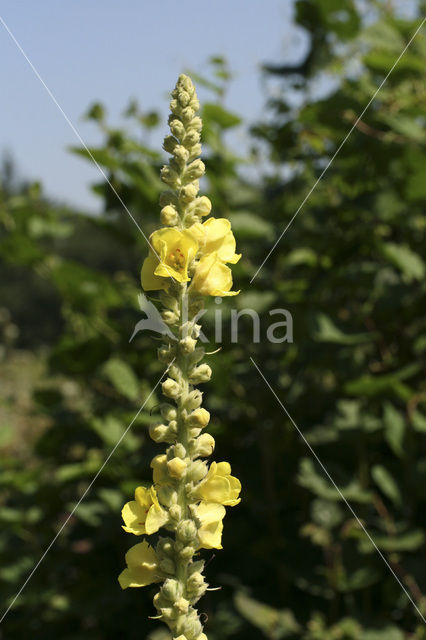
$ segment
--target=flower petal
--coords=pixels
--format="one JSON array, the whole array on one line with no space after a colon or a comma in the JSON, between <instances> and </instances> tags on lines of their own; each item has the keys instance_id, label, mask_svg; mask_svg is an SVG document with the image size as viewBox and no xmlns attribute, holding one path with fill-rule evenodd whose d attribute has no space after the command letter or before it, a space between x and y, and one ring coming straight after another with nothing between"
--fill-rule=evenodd
<instances>
[{"instance_id":1,"label":"flower petal","mask_svg":"<svg viewBox=\"0 0 426 640\"><path fill-rule=\"evenodd\" d=\"M124 523L123 529L127 532L136 535L143 535L146 531L145 524L147 513L146 507L141 506L137 501L132 501L125 504L121 512Z\"/></svg>"}]
</instances>

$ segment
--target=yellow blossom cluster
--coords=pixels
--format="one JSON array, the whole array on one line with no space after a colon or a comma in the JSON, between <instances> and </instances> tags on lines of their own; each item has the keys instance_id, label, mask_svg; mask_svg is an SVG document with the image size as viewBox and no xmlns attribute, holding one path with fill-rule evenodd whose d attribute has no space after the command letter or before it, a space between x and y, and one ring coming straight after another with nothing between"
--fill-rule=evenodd
<instances>
[{"instance_id":1,"label":"yellow blossom cluster","mask_svg":"<svg viewBox=\"0 0 426 640\"><path fill-rule=\"evenodd\" d=\"M242 255L235 253L236 244L229 220L222 218L217 219L212 217L208 219L202 224L198 222L185 229L169 228L163 228L156 231L149 237L152 248L142 267L141 280L144 291L159 290L168 290L172 280L182 283L191 281L188 293L194 293L212 296L233 296L240 292L231 291L232 285L232 273L227 263L236 264ZM192 278L188 274L192 271Z\"/></svg>"},{"instance_id":2,"label":"yellow blossom cluster","mask_svg":"<svg viewBox=\"0 0 426 640\"><path fill-rule=\"evenodd\" d=\"M166 452L157 454L151 462L153 481L152 486L136 488L134 498L122 508L123 530L130 534L143 537L142 541L130 548L126 555L126 567L118 577L121 588L145 586L157 582L162 583L154 599L159 618L168 625L174 640L207 640L195 605L207 588L202 572L204 563L199 557L200 549L221 549L223 525L226 508L236 506L240 501L241 483L231 473L229 462L213 462L209 465L205 459L213 453L215 442L211 435L202 431L209 425L210 413L201 407L202 394L195 386L210 380L211 368L201 361L205 354L204 349L196 343L201 329L196 320L205 296L234 296L240 292L232 290L232 274L229 265L236 264L241 256L236 253L236 242L228 219L212 217L202 220L211 213L211 201L205 196L198 197L199 181L204 172L204 165L198 157L201 151L200 139L201 119L196 115L199 105L193 84L187 76L181 75L172 95L169 123L171 134L164 140L164 148L173 156L161 172L162 180L170 187L160 198L162 227L151 234L149 254L142 266L141 281L144 291L160 291L163 319L171 329L158 351L158 359L167 365L167 377L162 383L162 391L168 401L159 405L163 422L151 425L148 433L155 442L168 444Z\"/></svg>"}]
</instances>

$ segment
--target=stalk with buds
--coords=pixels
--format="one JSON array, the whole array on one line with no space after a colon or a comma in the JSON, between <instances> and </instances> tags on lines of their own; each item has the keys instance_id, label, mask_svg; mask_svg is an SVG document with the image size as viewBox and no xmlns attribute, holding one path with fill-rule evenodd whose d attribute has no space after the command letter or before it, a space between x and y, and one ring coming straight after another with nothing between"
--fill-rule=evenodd
<instances>
[{"instance_id":1,"label":"stalk with buds","mask_svg":"<svg viewBox=\"0 0 426 640\"><path fill-rule=\"evenodd\" d=\"M163 319L171 330L158 352L159 359L167 365L167 377L162 384L162 391L167 400L161 406L162 423L153 426L149 432L155 442L167 444L167 450L152 459L153 486L136 488L135 499L127 503L122 510L125 531L137 536L143 536L142 541L130 548L126 555L126 567L118 577L121 588L140 587L156 582L162 583L154 599L159 619L168 625L174 640L207 640L195 606L208 587L203 575L204 562L199 557L199 549L220 549L225 507L238 505L241 486L239 480L232 476L229 462L207 463L205 459L213 453L215 443L213 437L205 431L210 419L209 412L202 407L202 394L196 386L210 380L211 369L203 360L205 353L197 340L201 329L196 320L203 307L205 296L231 296L239 293L232 290L232 274L228 264L234 264L241 258L235 251L235 241L229 220L210 217L211 203L206 196L199 197L199 180L206 169L199 157L201 152L200 135L202 123L197 114L199 104L194 87L189 77L181 75L171 96L169 124L171 133L164 139L164 149L173 156L161 172L162 179L169 187L160 197L162 227L150 235L150 251L142 266L141 280L144 291L160 291Z\"/></svg>"}]
</instances>

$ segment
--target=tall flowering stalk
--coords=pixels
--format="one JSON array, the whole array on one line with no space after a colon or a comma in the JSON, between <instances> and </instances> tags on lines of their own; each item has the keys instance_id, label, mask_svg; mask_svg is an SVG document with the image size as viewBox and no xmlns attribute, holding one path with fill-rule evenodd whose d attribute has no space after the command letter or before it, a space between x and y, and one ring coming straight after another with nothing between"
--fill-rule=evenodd
<instances>
[{"instance_id":1,"label":"tall flowering stalk","mask_svg":"<svg viewBox=\"0 0 426 640\"><path fill-rule=\"evenodd\" d=\"M206 351L196 343L200 332L197 317L204 306L204 296L231 296L239 293L232 290L232 275L228 264L235 264L241 256L235 253L235 241L229 220L210 217L201 222L211 212L211 203L206 196L198 197L200 179L206 168L198 156L201 152L200 137L202 122L196 114L199 104L194 87L189 77L181 75L171 96L169 124L171 133L164 139L164 149L173 156L161 172L162 180L170 187L160 198L162 227L150 236L151 249L142 267L141 281L145 291L160 291L163 319L171 329L158 351L159 360L168 365L168 377L162 384L162 390L168 401L160 405L163 423L154 425L149 432L155 442L169 444L168 448L152 460L153 486L136 488L135 499L127 503L122 510L125 532L145 538L126 553L127 568L119 575L121 588L140 587L156 582L163 583L153 600L160 619L167 624L175 640L207 640L195 606L208 587L202 574L204 562L199 556L199 549L220 549L225 507L238 505L241 486L239 480L231 475L229 462L213 462L209 465L202 459L211 455L215 445L213 437L202 430L209 424L210 413L202 407L202 393L195 387L211 378L211 368L202 361Z\"/></svg>"}]
</instances>

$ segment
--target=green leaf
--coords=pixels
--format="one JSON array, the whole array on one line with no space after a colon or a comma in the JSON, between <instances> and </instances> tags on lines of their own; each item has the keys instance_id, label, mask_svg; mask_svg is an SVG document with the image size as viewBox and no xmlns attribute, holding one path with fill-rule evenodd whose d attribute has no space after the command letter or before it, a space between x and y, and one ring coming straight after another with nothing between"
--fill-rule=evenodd
<instances>
[{"instance_id":1,"label":"green leaf","mask_svg":"<svg viewBox=\"0 0 426 640\"><path fill-rule=\"evenodd\" d=\"M412 413L411 417L413 428L417 431L421 433L426 433L426 418L420 411L416 410Z\"/></svg>"},{"instance_id":2,"label":"green leaf","mask_svg":"<svg viewBox=\"0 0 426 640\"><path fill-rule=\"evenodd\" d=\"M407 379L415 375L421 369L421 365L417 363L412 363L392 373L377 375L366 374L361 376L357 379L346 383L344 389L347 394L359 396L375 396L388 391L396 391L401 380Z\"/></svg>"},{"instance_id":3,"label":"green leaf","mask_svg":"<svg viewBox=\"0 0 426 640\"><path fill-rule=\"evenodd\" d=\"M426 266L423 260L418 254L411 250L408 246L389 242L381 244L381 250L384 256L396 267L402 272L407 282L410 282L414 280L421 280L424 278L426 271Z\"/></svg>"},{"instance_id":4,"label":"green leaf","mask_svg":"<svg viewBox=\"0 0 426 640\"><path fill-rule=\"evenodd\" d=\"M338 482L337 478L333 478L340 490L336 489L324 472L317 473L314 462L310 458L306 458L301 461L297 478L299 484L308 489L321 498L336 501L340 501L344 498L347 500L362 503L369 503L372 499L372 493L361 488L358 481L354 480L345 486Z\"/></svg>"},{"instance_id":5,"label":"green leaf","mask_svg":"<svg viewBox=\"0 0 426 640\"><path fill-rule=\"evenodd\" d=\"M390 553L395 552L405 552L414 551L420 548L424 544L425 536L424 531L417 529L406 533L393 536L385 535L381 536L371 535L374 542L379 549ZM361 552L366 553L371 553L375 552L374 546L372 545L370 540L364 535L359 537L359 547Z\"/></svg>"},{"instance_id":6,"label":"green leaf","mask_svg":"<svg viewBox=\"0 0 426 640\"><path fill-rule=\"evenodd\" d=\"M232 224L235 235L240 239L246 238L251 239L259 238L266 239L272 239L274 235L274 227L270 222L248 211L240 211L229 214L229 218Z\"/></svg>"},{"instance_id":7,"label":"green leaf","mask_svg":"<svg viewBox=\"0 0 426 640\"><path fill-rule=\"evenodd\" d=\"M137 377L129 365L119 358L112 358L107 361L103 367L103 372L118 392L130 400L136 400L139 394L139 385Z\"/></svg>"},{"instance_id":8,"label":"green leaf","mask_svg":"<svg viewBox=\"0 0 426 640\"><path fill-rule=\"evenodd\" d=\"M202 118L207 126L211 123L215 123L224 129L235 127L241 123L241 118L217 104L209 103L205 103L202 112Z\"/></svg>"},{"instance_id":9,"label":"green leaf","mask_svg":"<svg viewBox=\"0 0 426 640\"><path fill-rule=\"evenodd\" d=\"M403 443L405 432L405 420L402 414L391 403L387 402L384 405L383 416L385 432L385 438L392 450L399 457L404 457Z\"/></svg>"},{"instance_id":10,"label":"green leaf","mask_svg":"<svg viewBox=\"0 0 426 640\"><path fill-rule=\"evenodd\" d=\"M398 486L391 474L387 470L386 468L381 465L374 465L371 471L372 477L376 484L383 493L399 507L402 503L402 497Z\"/></svg>"},{"instance_id":11,"label":"green leaf","mask_svg":"<svg viewBox=\"0 0 426 640\"><path fill-rule=\"evenodd\" d=\"M367 342L374 339L374 335L371 333L347 334L340 330L329 317L322 313L318 313L313 316L311 321L312 325L312 338L318 342L329 342L339 344L353 345Z\"/></svg>"},{"instance_id":12,"label":"green leaf","mask_svg":"<svg viewBox=\"0 0 426 640\"><path fill-rule=\"evenodd\" d=\"M267 604L261 603L246 595L243 591L238 591L234 597L234 602L237 609L242 616L248 620L251 624L259 629L269 638L274 640L289 637L296 633L300 632L301 628L291 611L287 609L283 610L276 609Z\"/></svg>"},{"instance_id":13,"label":"green leaf","mask_svg":"<svg viewBox=\"0 0 426 640\"><path fill-rule=\"evenodd\" d=\"M390 625L378 630L368 630L361 633L360 640L404 640L405 634L399 629L393 625Z\"/></svg>"}]
</instances>

